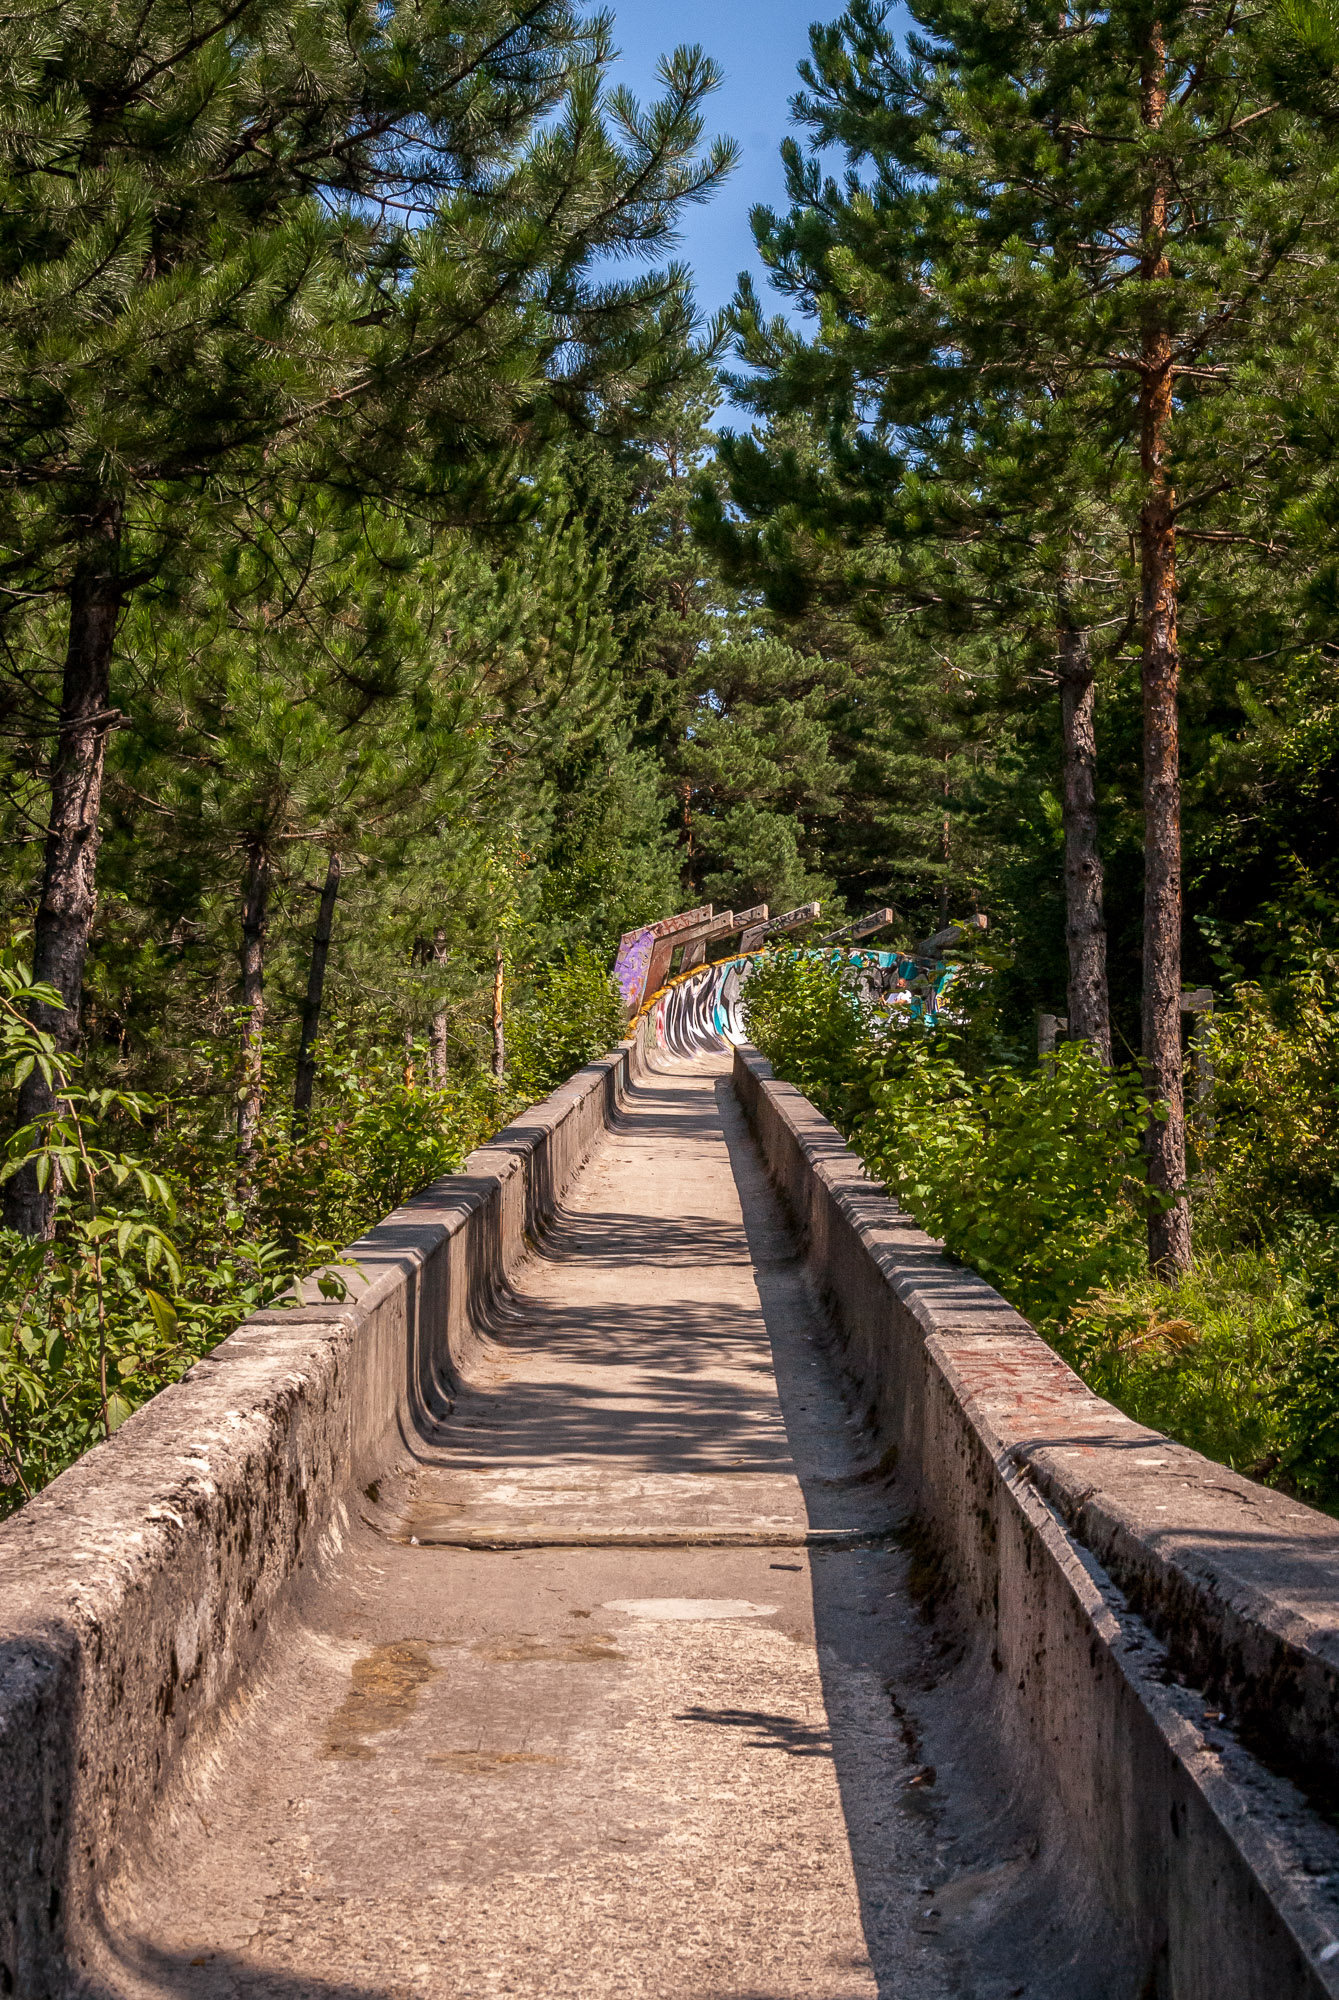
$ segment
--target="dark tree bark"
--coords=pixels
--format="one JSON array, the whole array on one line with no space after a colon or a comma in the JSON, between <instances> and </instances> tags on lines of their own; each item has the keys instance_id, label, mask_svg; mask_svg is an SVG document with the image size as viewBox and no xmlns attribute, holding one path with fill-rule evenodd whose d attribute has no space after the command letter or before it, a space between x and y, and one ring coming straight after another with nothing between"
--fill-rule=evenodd
<instances>
[{"instance_id":1,"label":"dark tree bark","mask_svg":"<svg viewBox=\"0 0 1339 2000\"><path fill-rule=\"evenodd\" d=\"M50 768L51 798L41 895L34 930L33 977L56 988L64 1005L35 1009L35 1025L52 1035L60 1051L72 1051L78 1038L83 977L88 940L96 908L96 863L106 740L116 715L110 704L110 675L121 597L118 575L120 514L109 512L75 573L70 592L70 615L57 740ZM10 1178L5 1187L4 1224L34 1237L49 1237L54 1227L56 1187L38 1188L34 1171L28 1167ZM36 1068L19 1091L19 1124L39 1123L51 1115L56 1099Z\"/></svg>"},{"instance_id":2,"label":"dark tree bark","mask_svg":"<svg viewBox=\"0 0 1339 2000\"><path fill-rule=\"evenodd\" d=\"M324 982L333 927L333 918L341 876L341 860L338 852L332 851L329 857L314 933L295 1077L293 1134L295 1138L310 1113L316 1068L314 1052L322 1014Z\"/></svg>"},{"instance_id":3,"label":"dark tree bark","mask_svg":"<svg viewBox=\"0 0 1339 2000\"><path fill-rule=\"evenodd\" d=\"M1149 1096L1169 1106L1167 1119L1151 1119L1146 1136L1150 1187L1160 1198L1149 1212L1149 1258L1152 1271L1173 1278L1191 1262L1191 1216L1185 1184L1185 1139L1180 1012L1182 919L1178 707L1178 661L1175 497L1166 461L1166 435L1172 412L1175 374L1172 344L1162 305L1150 300L1142 341L1140 385L1141 464L1146 487L1140 518L1145 859L1144 947L1142 1040L1144 1080ZM1146 283L1165 283L1171 270L1164 250L1168 188L1155 169L1142 214L1142 275ZM1167 101L1165 48L1159 23L1150 30L1142 76L1141 114L1146 127L1161 128Z\"/></svg>"},{"instance_id":4,"label":"dark tree bark","mask_svg":"<svg viewBox=\"0 0 1339 2000\"><path fill-rule=\"evenodd\" d=\"M1103 900L1103 869L1098 841L1096 789L1095 684L1088 633L1062 620L1058 633L1063 753L1063 820L1065 851L1066 934L1068 955L1068 1020L1070 1037L1088 1041L1105 1065L1111 1065L1111 1048Z\"/></svg>"},{"instance_id":5,"label":"dark tree bark","mask_svg":"<svg viewBox=\"0 0 1339 2000\"><path fill-rule=\"evenodd\" d=\"M946 811L941 818L940 842L941 882L939 892L939 928L944 928L949 924L950 894L949 869L951 854L951 819ZM950 796L949 753L946 749L943 754L944 773L941 783L941 792L946 802Z\"/></svg>"},{"instance_id":6,"label":"dark tree bark","mask_svg":"<svg viewBox=\"0 0 1339 2000\"><path fill-rule=\"evenodd\" d=\"M237 1127L240 1153L245 1160L253 1148L262 1102L264 1018L264 957L270 883L270 859L263 840L257 839L249 845L247 884L244 904L240 958L243 1008L242 1084L239 1094Z\"/></svg>"}]
</instances>

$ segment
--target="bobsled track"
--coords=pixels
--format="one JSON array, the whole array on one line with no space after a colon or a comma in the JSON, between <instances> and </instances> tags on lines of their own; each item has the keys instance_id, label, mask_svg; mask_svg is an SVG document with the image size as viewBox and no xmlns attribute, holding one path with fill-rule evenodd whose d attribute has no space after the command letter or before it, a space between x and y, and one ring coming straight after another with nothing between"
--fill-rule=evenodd
<instances>
[{"instance_id":1,"label":"bobsled track","mask_svg":"<svg viewBox=\"0 0 1339 2000\"><path fill-rule=\"evenodd\" d=\"M743 991L756 954L729 958L682 973L648 998L636 1019L646 1022L647 1035L661 1054L687 1058L746 1042ZM826 949L802 944L787 954L849 969L863 995L871 1001L895 984L904 986L915 977L922 991L904 996L915 1013L936 1015L950 991L959 967L942 963L931 966L897 952L841 945Z\"/></svg>"},{"instance_id":2,"label":"bobsled track","mask_svg":"<svg viewBox=\"0 0 1339 2000\"><path fill-rule=\"evenodd\" d=\"M1333 1522L1144 1431L1091 1394L986 1284L953 1265L867 1180L834 1131L748 1047L668 1057L649 1024L360 1241L351 1299L260 1313L0 1529L0 1991L29 2000L78 1995L317 2000L483 1995L673 2000L1277 2000L1339 1992L1339 1530Z\"/></svg>"}]
</instances>

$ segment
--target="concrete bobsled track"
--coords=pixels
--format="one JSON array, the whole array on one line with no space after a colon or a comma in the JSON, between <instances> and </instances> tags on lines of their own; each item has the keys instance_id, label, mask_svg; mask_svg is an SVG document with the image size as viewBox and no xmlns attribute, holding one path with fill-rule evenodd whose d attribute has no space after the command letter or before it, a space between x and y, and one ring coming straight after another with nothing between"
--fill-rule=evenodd
<instances>
[{"instance_id":1,"label":"concrete bobsled track","mask_svg":"<svg viewBox=\"0 0 1339 2000\"><path fill-rule=\"evenodd\" d=\"M750 1049L666 1056L647 1027L361 1240L354 1298L258 1315L0 1529L0 1991L22 1998L343 2000L510 1994L569 2000L1277 2000L1339 1992L1339 1527L1144 1431L1092 1396L988 1286L947 1261L867 1179L834 1131Z\"/></svg>"}]
</instances>

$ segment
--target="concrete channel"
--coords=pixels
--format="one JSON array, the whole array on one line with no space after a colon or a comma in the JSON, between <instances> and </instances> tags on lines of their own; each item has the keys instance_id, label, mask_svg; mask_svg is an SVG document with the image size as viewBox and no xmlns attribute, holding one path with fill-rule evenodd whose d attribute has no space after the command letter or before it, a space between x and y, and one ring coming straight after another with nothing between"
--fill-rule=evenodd
<instances>
[{"instance_id":1,"label":"concrete channel","mask_svg":"<svg viewBox=\"0 0 1339 2000\"><path fill-rule=\"evenodd\" d=\"M627 1042L358 1244L353 1298L257 1317L0 1530L0 1990L30 2000L389 2000L506 1995L662 2000L1265 2000L1339 1992L1339 1832L1334 1828L1339 1534L1332 1522L1159 1440L1092 1397L998 1296L909 1225L806 1102L749 1050L675 1062Z\"/></svg>"}]
</instances>

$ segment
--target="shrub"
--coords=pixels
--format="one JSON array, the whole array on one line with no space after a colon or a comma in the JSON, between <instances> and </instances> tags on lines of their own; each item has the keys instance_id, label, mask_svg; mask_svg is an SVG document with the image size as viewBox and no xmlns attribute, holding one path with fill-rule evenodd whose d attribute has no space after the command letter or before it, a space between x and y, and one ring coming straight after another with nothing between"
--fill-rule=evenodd
<instances>
[{"instance_id":1,"label":"shrub","mask_svg":"<svg viewBox=\"0 0 1339 2000\"><path fill-rule=\"evenodd\" d=\"M792 1082L845 1131L869 1100L861 1093L872 1054L871 1031L861 1007L854 979L839 967L787 951L763 954L755 962L744 988L744 1019L753 1042L771 1061L778 1074Z\"/></svg>"},{"instance_id":2,"label":"shrub","mask_svg":"<svg viewBox=\"0 0 1339 2000\"><path fill-rule=\"evenodd\" d=\"M1259 1476L1275 1474L1292 1458L1297 1444L1297 1369L1316 1338L1302 1283L1264 1252L1240 1252L1230 1255L1203 1254L1183 1280L1168 1285L1146 1275L1129 1279L1121 1288L1096 1291L1075 1310L1056 1345L1095 1390L1144 1423L1237 1470Z\"/></svg>"},{"instance_id":3,"label":"shrub","mask_svg":"<svg viewBox=\"0 0 1339 2000\"><path fill-rule=\"evenodd\" d=\"M330 1266L321 1288L338 1297L341 1248L432 1180L453 1171L509 1117L615 1041L623 1030L618 997L603 966L584 951L539 976L510 1023L510 1069L503 1085L476 1071L445 1090L419 1086L402 1047L386 1048L336 1027L322 1051L320 1100L299 1131L292 1131L288 1078L279 1065L268 1079L261 1124L244 1167L234 1137L216 1118L224 1090L207 1088L198 1099L163 1102L80 1088L78 1062L61 1057L28 1026L23 1010L37 991L13 964L0 962L0 1065L13 1076L28 1059L56 1065L66 1111L46 1133L21 1135L9 1151L13 1165L32 1149L65 1167L54 1241L38 1243L0 1230L0 1517L45 1483L212 1348L249 1312L291 1299L294 1278ZM113 1144L134 1142L152 1149L153 1173ZM198 1065L208 1080L209 1051L200 1050ZM92 1179L79 1163L81 1148L94 1169Z\"/></svg>"},{"instance_id":4,"label":"shrub","mask_svg":"<svg viewBox=\"0 0 1339 2000\"><path fill-rule=\"evenodd\" d=\"M1235 987L1230 1004L1210 1019L1205 1030L1205 1051L1213 1071L1211 1116L1191 1120L1202 1175L1196 1208L1198 1225L1220 1247L1270 1242L1297 1214L1332 1215L1339 1207L1339 1012L1321 976L1306 973L1266 989L1245 983Z\"/></svg>"},{"instance_id":5,"label":"shrub","mask_svg":"<svg viewBox=\"0 0 1339 2000\"><path fill-rule=\"evenodd\" d=\"M1103 1070L1079 1044L1065 1045L1033 1074L1001 1068L973 1080L955 1062L951 1045L902 1034L895 1049L873 1056L868 1089L874 1105L851 1136L869 1167L951 1254L975 1268L1043 1329L1053 1328L1093 1288L1118 1282L1139 1268L1144 1239L1142 1134L1148 1106L1135 1078Z\"/></svg>"},{"instance_id":6,"label":"shrub","mask_svg":"<svg viewBox=\"0 0 1339 2000\"><path fill-rule=\"evenodd\" d=\"M1068 1044L1033 1070L981 1059L982 1039L939 1034L863 1011L851 982L821 963L776 959L745 990L750 1033L778 1069L835 1119L876 1176L954 1256L975 1267L1038 1326L1095 1389L1142 1422L1224 1463L1339 1511L1339 1126L1339 1014L1314 976L1269 993L1243 986L1209 1027L1208 1052L1218 1075L1212 1104L1199 1113L1196 1206L1201 1252L1192 1271L1174 1285L1150 1277L1144 1267L1145 1194L1141 1138L1148 1107L1133 1073L1103 1071L1083 1048Z\"/></svg>"},{"instance_id":7,"label":"shrub","mask_svg":"<svg viewBox=\"0 0 1339 2000\"><path fill-rule=\"evenodd\" d=\"M918 1220L1043 1327L1054 1326L1087 1291L1139 1269L1143 1236L1141 1136L1148 1108L1136 1081L1127 1073L1104 1071L1079 1045L1067 1045L1035 1073L997 1064L976 1076L963 1064L961 1039L927 1025L884 1017L862 1007L851 975L820 961L785 954L764 962L745 987L745 1012L750 1035L772 1062L838 1124L870 1168Z\"/></svg>"},{"instance_id":8,"label":"shrub","mask_svg":"<svg viewBox=\"0 0 1339 2000\"><path fill-rule=\"evenodd\" d=\"M559 963L540 972L523 1004L513 1012L509 1025L507 1055L510 1090L527 1103L549 1094L586 1062L610 1050L625 1032L621 999L606 964L587 947L578 947Z\"/></svg>"}]
</instances>

